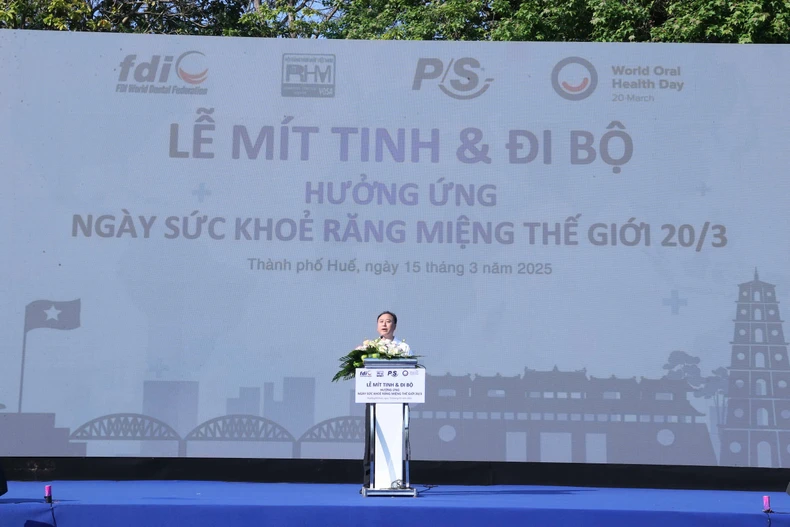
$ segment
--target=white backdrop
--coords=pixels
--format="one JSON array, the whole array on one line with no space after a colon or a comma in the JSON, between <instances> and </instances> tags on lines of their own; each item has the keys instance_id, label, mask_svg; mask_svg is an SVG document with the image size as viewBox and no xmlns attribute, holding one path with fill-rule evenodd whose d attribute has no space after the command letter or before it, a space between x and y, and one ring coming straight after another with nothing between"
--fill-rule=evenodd
<instances>
[{"instance_id":1,"label":"white backdrop","mask_svg":"<svg viewBox=\"0 0 790 527\"><path fill-rule=\"evenodd\" d=\"M129 412L157 417L184 435L199 423L231 413L255 412L280 424L296 438L316 422L351 413L350 384L330 384L340 355L374 333L376 315L387 308L399 315L398 335L412 345L432 375L521 375L525 370L584 370L593 377L661 378L670 352L680 349L697 358L703 375L729 364L737 285L754 277L777 285L779 301L788 297L788 105L783 104L790 48L780 46L380 42L210 38L2 31L0 35L0 154L3 189L0 193L0 362L0 402L9 421L18 409L23 339L26 354L22 413L54 414L56 427L73 430L99 416ZM148 448L132 441L89 444L87 454L135 455ZM27 304L47 300L61 313L25 326ZM707 400L689 398L713 433ZM79 316L78 328L55 330L58 318ZM236 454L232 443L220 455Z\"/></svg>"}]
</instances>

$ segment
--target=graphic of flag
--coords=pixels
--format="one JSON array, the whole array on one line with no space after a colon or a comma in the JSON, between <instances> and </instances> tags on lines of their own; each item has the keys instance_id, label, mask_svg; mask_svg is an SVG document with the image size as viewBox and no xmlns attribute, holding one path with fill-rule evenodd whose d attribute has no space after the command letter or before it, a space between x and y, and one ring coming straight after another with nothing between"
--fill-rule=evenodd
<instances>
[{"instance_id":1,"label":"graphic of flag","mask_svg":"<svg viewBox=\"0 0 790 527\"><path fill-rule=\"evenodd\" d=\"M37 300L30 303L26 306L25 321L25 332L35 329L42 328L47 328L63 330L70 330L80 327L80 318L81 300L77 299L70 301L65 301Z\"/></svg>"}]
</instances>

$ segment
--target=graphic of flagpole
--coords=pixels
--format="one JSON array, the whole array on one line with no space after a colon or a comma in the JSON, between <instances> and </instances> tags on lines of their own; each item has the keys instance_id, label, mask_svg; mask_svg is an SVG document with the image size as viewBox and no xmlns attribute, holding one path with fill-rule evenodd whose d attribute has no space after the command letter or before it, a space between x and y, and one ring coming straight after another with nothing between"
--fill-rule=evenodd
<instances>
[{"instance_id":1,"label":"graphic of flagpole","mask_svg":"<svg viewBox=\"0 0 790 527\"><path fill-rule=\"evenodd\" d=\"M22 351L21 370L19 390L18 409L18 413L22 413L22 405L23 389L24 375L26 352L26 341L27 329L26 327L23 336Z\"/></svg>"},{"instance_id":2,"label":"graphic of flagpole","mask_svg":"<svg viewBox=\"0 0 790 527\"><path fill-rule=\"evenodd\" d=\"M26 305L24 326L18 406L18 413L22 412L23 391L26 356L26 340L28 331L39 328L45 328L61 330L71 330L80 327L80 319L81 303L80 299L69 301L36 300Z\"/></svg>"}]
</instances>

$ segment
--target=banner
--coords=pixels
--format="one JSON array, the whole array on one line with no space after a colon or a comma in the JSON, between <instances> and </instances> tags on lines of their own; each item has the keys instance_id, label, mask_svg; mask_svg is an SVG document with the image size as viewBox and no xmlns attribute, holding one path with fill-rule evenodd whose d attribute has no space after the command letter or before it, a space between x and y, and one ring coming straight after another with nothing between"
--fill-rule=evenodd
<instances>
[{"instance_id":1,"label":"banner","mask_svg":"<svg viewBox=\"0 0 790 527\"><path fill-rule=\"evenodd\" d=\"M0 360L0 455L361 457L363 406L354 403L354 382L331 383L341 356L375 334L377 315L386 309L398 314L397 337L406 339L427 369L425 403L411 407L413 459L440 459L761 466L790 466L790 368L779 305L790 296L787 267L788 117L782 93L790 51L786 46L334 41L3 31L0 35L2 122L0 153L5 189L0 195L1 247Z\"/></svg>"},{"instance_id":2,"label":"banner","mask_svg":"<svg viewBox=\"0 0 790 527\"><path fill-rule=\"evenodd\" d=\"M390 368L379 367L373 368L357 368L355 380L355 403L425 403L425 373L421 368L398 369L394 366Z\"/></svg>"}]
</instances>

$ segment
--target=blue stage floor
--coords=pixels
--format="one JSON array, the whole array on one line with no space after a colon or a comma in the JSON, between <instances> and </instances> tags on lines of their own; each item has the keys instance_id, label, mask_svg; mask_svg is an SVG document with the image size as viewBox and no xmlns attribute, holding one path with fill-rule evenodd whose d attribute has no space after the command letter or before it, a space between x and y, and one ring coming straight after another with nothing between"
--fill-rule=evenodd
<instances>
[{"instance_id":1,"label":"blue stage floor","mask_svg":"<svg viewBox=\"0 0 790 527\"><path fill-rule=\"evenodd\" d=\"M736 527L790 526L790 497L783 493L744 492L513 486L493 486L477 487L443 486L426 490L417 498L362 498L356 485L227 483L219 482L172 481L111 482L106 481L52 481L54 504L52 509L43 501L44 483L9 482L9 492L0 498L0 527L214 527L357 526L361 527L410 526L527 526L685 527L697 526ZM762 494L770 495L772 508L778 512L768 515L762 512Z\"/></svg>"}]
</instances>

